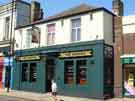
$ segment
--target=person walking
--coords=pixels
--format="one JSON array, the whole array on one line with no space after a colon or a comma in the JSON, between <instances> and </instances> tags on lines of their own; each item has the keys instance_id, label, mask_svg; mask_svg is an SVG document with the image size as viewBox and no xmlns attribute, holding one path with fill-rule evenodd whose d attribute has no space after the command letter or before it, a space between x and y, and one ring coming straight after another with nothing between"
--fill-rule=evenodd
<instances>
[{"instance_id":1,"label":"person walking","mask_svg":"<svg viewBox=\"0 0 135 101\"><path fill-rule=\"evenodd\" d=\"M57 85L55 81L53 79L52 82L51 88L52 92L52 96L54 97L55 101L57 101L57 96L56 98L57 92Z\"/></svg>"}]
</instances>

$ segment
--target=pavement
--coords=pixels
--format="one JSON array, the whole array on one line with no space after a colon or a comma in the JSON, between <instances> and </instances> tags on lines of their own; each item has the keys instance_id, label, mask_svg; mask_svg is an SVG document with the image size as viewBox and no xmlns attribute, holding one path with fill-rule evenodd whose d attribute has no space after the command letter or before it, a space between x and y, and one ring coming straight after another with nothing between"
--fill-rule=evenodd
<instances>
[{"instance_id":1,"label":"pavement","mask_svg":"<svg viewBox=\"0 0 135 101\"><path fill-rule=\"evenodd\" d=\"M1 89L3 90L0 90L0 96L9 96L10 99L10 97L12 98L17 97L15 98L26 99L28 100L5 100L5 101L32 101L30 100L35 101L54 101L54 99L51 95L51 93L38 93L28 92L20 91L10 90L10 91L8 94L5 89ZM102 101L100 100L91 99L85 98L80 98L76 97L62 96L58 95L57 97L58 101ZM113 98L108 100L106 101L135 101L135 98ZM1 100L1 97L0 100L1 101L3 101L4 101L4 100Z\"/></svg>"},{"instance_id":2,"label":"pavement","mask_svg":"<svg viewBox=\"0 0 135 101\"><path fill-rule=\"evenodd\" d=\"M13 97L9 96L11 97L7 96L1 96L0 94L0 101L35 101L33 100L21 98Z\"/></svg>"}]
</instances>

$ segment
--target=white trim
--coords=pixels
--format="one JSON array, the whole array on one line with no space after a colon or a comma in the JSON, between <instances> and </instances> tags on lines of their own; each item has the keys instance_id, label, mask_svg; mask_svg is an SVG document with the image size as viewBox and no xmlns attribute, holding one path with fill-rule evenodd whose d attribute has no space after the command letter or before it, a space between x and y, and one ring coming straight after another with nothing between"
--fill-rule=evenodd
<instances>
[{"instance_id":1,"label":"white trim","mask_svg":"<svg viewBox=\"0 0 135 101\"><path fill-rule=\"evenodd\" d=\"M122 58L129 58L132 57L130 58L135 57L135 54L125 54L119 57Z\"/></svg>"}]
</instances>

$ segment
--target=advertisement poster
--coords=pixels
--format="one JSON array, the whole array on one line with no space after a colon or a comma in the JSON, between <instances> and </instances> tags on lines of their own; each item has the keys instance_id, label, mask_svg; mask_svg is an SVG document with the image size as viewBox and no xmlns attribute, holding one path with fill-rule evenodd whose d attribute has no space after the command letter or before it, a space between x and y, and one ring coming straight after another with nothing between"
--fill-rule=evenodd
<instances>
[{"instance_id":1,"label":"advertisement poster","mask_svg":"<svg viewBox=\"0 0 135 101\"><path fill-rule=\"evenodd\" d=\"M128 78L128 80L124 82L125 93L123 94L128 95L135 95L135 91L134 78L134 73L129 73Z\"/></svg>"}]
</instances>

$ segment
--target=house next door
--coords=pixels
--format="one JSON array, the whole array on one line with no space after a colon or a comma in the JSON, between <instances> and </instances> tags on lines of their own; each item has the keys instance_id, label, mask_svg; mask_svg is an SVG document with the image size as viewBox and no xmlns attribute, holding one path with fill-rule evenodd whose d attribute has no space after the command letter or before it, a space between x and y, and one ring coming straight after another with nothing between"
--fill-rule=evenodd
<instances>
[{"instance_id":1,"label":"house next door","mask_svg":"<svg viewBox=\"0 0 135 101\"><path fill-rule=\"evenodd\" d=\"M135 65L131 65L133 66L130 65L129 66L125 66L124 73L124 95L127 96L131 96L129 95L134 96L135 96Z\"/></svg>"}]
</instances>

